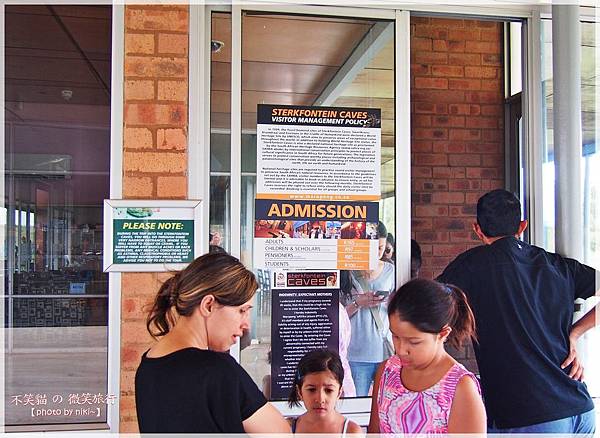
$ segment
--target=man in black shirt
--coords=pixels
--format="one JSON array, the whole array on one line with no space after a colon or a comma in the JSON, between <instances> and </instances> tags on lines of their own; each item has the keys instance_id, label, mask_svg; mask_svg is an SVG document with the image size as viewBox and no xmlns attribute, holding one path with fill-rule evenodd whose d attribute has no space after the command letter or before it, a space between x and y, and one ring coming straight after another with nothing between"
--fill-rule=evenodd
<instances>
[{"instance_id":1,"label":"man in black shirt","mask_svg":"<svg viewBox=\"0 0 600 438\"><path fill-rule=\"evenodd\" d=\"M595 325L595 307L573 325L574 299L592 297L596 290L596 270L572 260L517 240L527 226L527 221L521 221L521 207L517 197L504 190L494 190L480 198L477 205L477 221L472 228L484 244L460 254L441 274L438 281L459 286L467 295L476 319L478 341L473 344L481 376L481 382L488 418L488 432L526 433L593 433L595 429L594 406L583 380L583 369L577 357L576 341L586 331Z\"/></svg>"}]
</instances>

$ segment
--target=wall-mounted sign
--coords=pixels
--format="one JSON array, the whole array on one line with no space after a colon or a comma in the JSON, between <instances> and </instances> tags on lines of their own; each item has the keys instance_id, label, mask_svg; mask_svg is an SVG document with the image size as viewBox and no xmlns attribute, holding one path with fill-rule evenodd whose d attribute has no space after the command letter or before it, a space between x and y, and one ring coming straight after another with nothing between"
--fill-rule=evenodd
<instances>
[{"instance_id":1,"label":"wall-mounted sign","mask_svg":"<svg viewBox=\"0 0 600 438\"><path fill-rule=\"evenodd\" d=\"M337 351L339 342L339 271L274 271L273 274L271 338L272 342L271 385L271 398L275 400L286 399L293 387L294 374L300 358L306 353L315 349L325 348Z\"/></svg>"},{"instance_id":2,"label":"wall-mounted sign","mask_svg":"<svg viewBox=\"0 0 600 438\"><path fill-rule=\"evenodd\" d=\"M178 270L183 268L201 253L202 231L200 209L201 201L195 200L172 201L154 200L104 200L104 271L113 272L152 272Z\"/></svg>"},{"instance_id":3,"label":"wall-mounted sign","mask_svg":"<svg viewBox=\"0 0 600 438\"><path fill-rule=\"evenodd\" d=\"M258 109L257 138L257 189L255 215L255 267L271 269L321 269L364 270L376 268L378 250L377 227L379 215L381 136L381 109L366 108L309 107L259 104Z\"/></svg>"}]
</instances>

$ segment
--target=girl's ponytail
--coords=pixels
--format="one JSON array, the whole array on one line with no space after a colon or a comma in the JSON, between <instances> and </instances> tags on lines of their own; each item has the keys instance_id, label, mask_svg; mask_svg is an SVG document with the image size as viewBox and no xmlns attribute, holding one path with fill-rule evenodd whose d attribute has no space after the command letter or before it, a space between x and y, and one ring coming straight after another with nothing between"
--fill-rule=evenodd
<instances>
[{"instance_id":1,"label":"girl's ponytail","mask_svg":"<svg viewBox=\"0 0 600 438\"><path fill-rule=\"evenodd\" d=\"M147 318L146 325L148 331L154 338L167 335L174 323L174 319L170 308L175 305L177 292L177 285L179 274L177 274L168 279L163 283L156 296L155 300Z\"/></svg>"},{"instance_id":2,"label":"girl's ponytail","mask_svg":"<svg viewBox=\"0 0 600 438\"><path fill-rule=\"evenodd\" d=\"M466 296L462 290L454 285L448 284L444 285L453 301L453 307L449 324L452 330L448 338L448 342L452 347L460 349L464 341L470 338L476 340L475 328L476 328L474 315L468 303Z\"/></svg>"}]
</instances>

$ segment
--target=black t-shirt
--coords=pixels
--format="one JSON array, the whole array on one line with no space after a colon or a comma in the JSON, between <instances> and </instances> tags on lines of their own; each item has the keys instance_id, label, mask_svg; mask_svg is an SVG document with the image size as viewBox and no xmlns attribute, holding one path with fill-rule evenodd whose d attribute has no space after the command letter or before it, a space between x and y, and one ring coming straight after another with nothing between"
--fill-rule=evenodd
<instances>
[{"instance_id":1,"label":"black t-shirt","mask_svg":"<svg viewBox=\"0 0 600 438\"><path fill-rule=\"evenodd\" d=\"M251 416L266 403L266 399L243 368L228 354L193 348L186 348L158 358L149 358L144 354L135 376L135 386L136 406L140 433L244 433L242 422Z\"/></svg>"},{"instance_id":2,"label":"black t-shirt","mask_svg":"<svg viewBox=\"0 0 600 438\"><path fill-rule=\"evenodd\" d=\"M594 406L585 385L568 377L569 367L563 370L559 367L569 353L569 334L574 311L574 299L587 298L595 294L595 270L572 259L565 258L520 241L513 237L505 237L491 244L473 248L457 257L437 279L442 282L457 285L466 293L476 318L478 342L473 344L481 376L482 389L489 423L499 428L520 427L567 417L590 411Z\"/></svg>"}]
</instances>

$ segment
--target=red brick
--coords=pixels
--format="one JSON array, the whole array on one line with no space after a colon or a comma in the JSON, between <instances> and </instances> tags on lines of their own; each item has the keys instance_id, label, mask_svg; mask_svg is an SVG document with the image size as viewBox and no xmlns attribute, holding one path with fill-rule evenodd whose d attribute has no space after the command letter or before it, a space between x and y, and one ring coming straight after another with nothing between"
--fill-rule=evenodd
<instances>
[{"instance_id":1,"label":"red brick","mask_svg":"<svg viewBox=\"0 0 600 438\"><path fill-rule=\"evenodd\" d=\"M421 217L433 217L448 216L448 207L440 205L415 205L415 212L416 216Z\"/></svg>"},{"instance_id":2,"label":"red brick","mask_svg":"<svg viewBox=\"0 0 600 438\"><path fill-rule=\"evenodd\" d=\"M161 54L187 55L188 49L188 34L170 34L160 33L158 36L158 52Z\"/></svg>"},{"instance_id":3,"label":"red brick","mask_svg":"<svg viewBox=\"0 0 600 438\"><path fill-rule=\"evenodd\" d=\"M463 193L457 192L440 192L432 194L432 203L437 204L460 204L464 203L465 197Z\"/></svg>"},{"instance_id":4,"label":"red brick","mask_svg":"<svg viewBox=\"0 0 600 438\"><path fill-rule=\"evenodd\" d=\"M432 142L430 141L421 141L415 140L411 142L411 151L414 152L423 152L427 153L432 151Z\"/></svg>"},{"instance_id":5,"label":"red brick","mask_svg":"<svg viewBox=\"0 0 600 438\"><path fill-rule=\"evenodd\" d=\"M446 65L439 66L435 65L430 68L432 68L431 72L433 76L454 77L464 77L464 67L460 66Z\"/></svg>"},{"instance_id":6,"label":"red brick","mask_svg":"<svg viewBox=\"0 0 600 438\"><path fill-rule=\"evenodd\" d=\"M431 64L448 64L448 54L444 52L418 52L414 54L414 60L416 63Z\"/></svg>"},{"instance_id":7,"label":"red brick","mask_svg":"<svg viewBox=\"0 0 600 438\"><path fill-rule=\"evenodd\" d=\"M434 142L433 149L435 153L462 153L466 152L465 143L463 142L452 142L440 141L438 142Z\"/></svg>"},{"instance_id":8,"label":"red brick","mask_svg":"<svg viewBox=\"0 0 600 438\"><path fill-rule=\"evenodd\" d=\"M452 176L452 171L450 167L444 166L446 167L433 167L433 172L432 177L436 179L443 178L451 178ZM446 157L447 159L447 154Z\"/></svg>"},{"instance_id":9,"label":"red brick","mask_svg":"<svg viewBox=\"0 0 600 438\"><path fill-rule=\"evenodd\" d=\"M450 154L449 157L449 166L477 166L481 164L481 159L480 155L472 154Z\"/></svg>"},{"instance_id":10,"label":"red brick","mask_svg":"<svg viewBox=\"0 0 600 438\"><path fill-rule=\"evenodd\" d=\"M183 10L181 11L165 11L149 9L134 9L131 7L127 7L125 20L126 28L136 30L157 30L187 32L188 28L188 12Z\"/></svg>"},{"instance_id":11,"label":"red brick","mask_svg":"<svg viewBox=\"0 0 600 438\"><path fill-rule=\"evenodd\" d=\"M150 100L155 98L155 92L154 81L150 80L126 80L124 86L124 100Z\"/></svg>"},{"instance_id":12,"label":"red brick","mask_svg":"<svg viewBox=\"0 0 600 438\"><path fill-rule=\"evenodd\" d=\"M431 51L432 49L432 40L429 38L420 38L416 37L418 38L412 38L410 42L411 50L427 51Z\"/></svg>"},{"instance_id":13,"label":"red brick","mask_svg":"<svg viewBox=\"0 0 600 438\"><path fill-rule=\"evenodd\" d=\"M413 127L431 127L432 123L432 117L429 115L414 115L411 117L411 121L413 125Z\"/></svg>"},{"instance_id":14,"label":"red brick","mask_svg":"<svg viewBox=\"0 0 600 438\"><path fill-rule=\"evenodd\" d=\"M479 179L495 179L499 177L500 173L497 168L485 168L478 167L474 168L466 168L466 174L467 178L472 179L478 178Z\"/></svg>"},{"instance_id":15,"label":"red brick","mask_svg":"<svg viewBox=\"0 0 600 438\"><path fill-rule=\"evenodd\" d=\"M498 93L487 91L465 91L465 98L466 102L473 103L478 103L489 104L493 103L500 104L502 103L502 95Z\"/></svg>"},{"instance_id":16,"label":"red brick","mask_svg":"<svg viewBox=\"0 0 600 438\"><path fill-rule=\"evenodd\" d=\"M188 89L186 81L158 81L158 100L179 101L186 102L188 98Z\"/></svg>"},{"instance_id":17,"label":"red brick","mask_svg":"<svg viewBox=\"0 0 600 438\"><path fill-rule=\"evenodd\" d=\"M416 232L416 239L419 243L423 242L426 243L433 242L431 243L449 242L449 233L447 232L423 231L425 232Z\"/></svg>"},{"instance_id":18,"label":"red brick","mask_svg":"<svg viewBox=\"0 0 600 438\"><path fill-rule=\"evenodd\" d=\"M466 202L470 204L476 205L476 204L481 196L484 194L482 193L466 193ZM482 187L483 187L483 183L487 182L486 181L482 181ZM484 189L482 188L483 191Z\"/></svg>"},{"instance_id":19,"label":"red brick","mask_svg":"<svg viewBox=\"0 0 600 438\"><path fill-rule=\"evenodd\" d=\"M481 80L475 79L449 79L448 88L452 90L481 90Z\"/></svg>"},{"instance_id":20,"label":"red brick","mask_svg":"<svg viewBox=\"0 0 600 438\"><path fill-rule=\"evenodd\" d=\"M450 140L459 140L463 141L480 140L481 138L481 131L472 129L460 129L454 128L450 129L449 136Z\"/></svg>"},{"instance_id":21,"label":"red brick","mask_svg":"<svg viewBox=\"0 0 600 438\"><path fill-rule=\"evenodd\" d=\"M184 173L187 169L187 158L186 154L180 153L169 153L165 152L155 153L144 153L124 152L123 167L124 171L129 172L162 173Z\"/></svg>"},{"instance_id":22,"label":"red brick","mask_svg":"<svg viewBox=\"0 0 600 438\"><path fill-rule=\"evenodd\" d=\"M433 103L427 102L416 102L414 105L414 112L418 114L434 114L435 112L435 106Z\"/></svg>"},{"instance_id":23,"label":"red brick","mask_svg":"<svg viewBox=\"0 0 600 438\"><path fill-rule=\"evenodd\" d=\"M410 21L411 25L429 25L431 20L429 17L421 17L413 16L415 17L410 17Z\"/></svg>"},{"instance_id":24,"label":"red brick","mask_svg":"<svg viewBox=\"0 0 600 438\"><path fill-rule=\"evenodd\" d=\"M443 165L447 165L447 154L417 154L415 158L415 164L420 165L434 165L438 166Z\"/></svg>"},{"instance_id":25,"label":"red brick","mask_svg":"<svg viewBox=\"0 0 600 438\"><path fill-rule=\"evenodd\" d=\"M461 116L447 116L434 116L431 123L433 127L465 127L465 118Z\"/></svg>"},{"instance_id":26,"label":"red brick","mask_svg":"<svg viewBox=\"0 0 600 438\"><path fill-rule=\"evenodd\" d=\"M127 103L125 106L125 121L130 125L140 125L144 126L153 125L171 125L182 126L186 124L187 120L187 107L182 104L164 104L142 103L137 104Z\"/></svg>"},{"instance_id":27,"label":"red brick","mask_svg":"<svg viewBox=\"0 0 600 438\"><path fill-rule=\"evenodd\" d=\"M125 128L124 132L123 147L126 149L152 149L154 145L152 132L146 128Z\"/></svg>"},{"instance_id":28,"label":"red brick","mask_svg":"<svg viewBox=\"0 0 600 438\"><path fill-rule=\"evenodd\" d=\"M462 244L448 244L446 245L442 245L434 246L433 251L433 256L447 256L454 257L463 252L467 249L466 245Z\"/></svg>"},{"instance_id":29,"label":"red brick","mask_svg":"<svg viewBox=\"0 0 600 438\"><path fill-rule=\"evenodd\" d=\"M472 128L493 129L498 128L498 118L484 117L478 116L480 117L466 117L466 128Z\"/></svg>"},{"instance_id":30,"label":"red brick","mask_svg":"<svg viewBox=\"0 0 600 438\"><path fill-rule=\"evenodd\" d=\"M445 40L448 39L448 30L444 27L440 27L432 25L433 26L417 26L415 30L415 37L439 39Z\"/></svg>"},{"instance_id":31,"label":"red brick","mask_svg":"<svg viewBox=\"0 0 600 438\"><path fill-rule=\"evenodd\" d=\"M450 242L462 242L467 243L479 241L474 233L475 232L449 232Z\"/></svg>"},{"instance_id":32,"label":"red brick","mask_svg":"<svg viewBox=\"0 0 600 438\"><path fill-rule=\"evenodd\" d=\"M461 103L465 101L465 92L457 90L411 90L411 96L414 102L423 101L430 102L447 103Z\"/></svg>"},{"instance_id":33,"label":"red brick","mask_svg":"<svg viewBox=\"0 0 600 438\"><path fill-rule=\"evenodd\" d=\"M157 177L157 198L185 198L187 194L187 176L176 176L172 177Z\"/></svg>"},{"instance_id":34,"label":"red brick","mask_svg":"<svg viewBox=\"0 0 600 438\"><path fill-rule=\"evenodd\" d=\"M411 229L414 230L428 230L432 228L432 219L430 218L423 218L421 217L417 218L413 216L411 220Z\"/></svg>"},{"instance_id":35,"label":"red brick","mask_svg":"<svg viewBox=\"0 0 600 438\"><path fill-rule=\"evenodd\" d=\"M462 53L465 51L465 45L466 47L465 41L454 41L450 40L449 42L448 40L448 48L449 52Z\"/></svg>"},{"instance_id":36,"label":"red brick","mask_svg":"<svg viewBox=\"0 0 600 438\"><path fill-rule=\"evenodd\" d=\"M415 80L415 88L422 89L448 89L448 79L444 78L430 78L417 77Z\"/></svg>"},{"instance_id":37,"label":"red brick","mask_svg":"<svg viewBox=\"0 0 600 438\"><path fill-rule=\"evenodd\" d=\"M475 28L476 29L470 28L472 29L451 29L449 32L449 39L456 41L467 41L465 40L480 41L480 30Z\"/></svg>"},{"instance_id":38,"label":"red brick","mask_svg":"<svg viewBox=\"0 0 600 438\"><path fill-rule=\"evenodd\" d=\"M482 65L491 66L502 66L503 60L503 56L500 54L482 54L481 58L482 62L481 63Z\"/></svg>"},{"instance_id":39,"label":"red brick","mask_svg":"<svg viewBox=\"0 0 600 438\"><path fill-rule=\"evenodd\" d=\"M433 51L440 52L444 52L448 51L448 45L446 40L433 40Z\"/></svg>"},{"instance_id":40,"label":"red brick","mask_svg":"<svg viewBox=\"0 0 600 438\"><path fill-rule=\"evenodd\" d=\"M482 133L482 140L485 142L499 142L503 141L504 137L504 132L501 130L483 130Z\"/></svg>"},{"instance_id":41,"label":"red brick","mask_svg":"<svg viewBox=\"0 0 600 438\"><path fill-rule=\"evenodd\" d=\"M502 33L495 29L483 29L485 30L481 30L481 41L494 42L502 41L503 35L502 37Z\"/></svg>"},{"instance_id":42,"label":"red brick","mask_svg":"<svg viewBox=\"0 0 600 438\"><path fill-rule=\"evenodd\" d=\"M499 105L497 104L495 105L481 105L481 114L485 116L503 116L504 112L504 108L503 105Z\"/></svg>"},{"instance_id":43,"label":"red brick","mask_svg":"<svg viewBox=\"0 0 600 438\"><path fill-rule=\"evenodd\" d=\"M497 54L501 53L502 45L498 42L476 41L466 41L465 51L467 52L489 54Z\"/></svg>"},{"instance_id":44,"label":"red brick","mask_svg":"<svg viewBox=\"0 0 600 438\"><path fill-rule=\"evenodd\" d=\"M482 143L476 142L478 143L468 143L466 146L466 151L470 153L474 153L491 154L499 153L503 149L503 145L499 143Z\"/></svg>"},{"instance_id":45,"label":"red brick","mask_svg":"<svg viewBox=\"0 0 600 438\"><path fill-rule=\"evenodd\" d=\"M487 167L499 167L503 166L504 160L504 155L496 154L490 154L486 155L483 155L482 158L481 165Z\"/></svg>"},{"instance_id":46,"label":"red brick","mask_svg":"<svg viewBox=\"0 0 600 438\"><path fill-rule=\"evenodd\" d=\"M481 54L455 53L450 53L448 56L448 64L451 65L474 66L481 65Z\"/></svg>"},{"instance_id":47,"label":"red brick","mask_svg":"<svg viewBox=\"0 0 600 438\"><path fill-rule=\"evenodd\" d=\"M495 91L500 92L502 89L503 83L499 80L482 80L481 83L481 89L484 90Z\"/></svg>"},{"instance_id":48,"label":"red brick","mask_svg":"<svg viewBox=\"0 0 600 438\"><path fill-rule=\"evenodd\" d=\"M493 67L485 67L465 66L465 77L472 78L478 78L493 79L497 77L498 69Z\"/></svg>"},{"instance_id":49,"label":"red brick","mask_svg":"<svg viewBox=\"0 0 600 438\"><path fill-rule=\"evenodd\" d=\"M480 115L480 105L464 104L449 104L449 110L450 114L463 115Z\"/></svg>"},{"instance_id":50,"label":"red brick","mask_svg":"<svg viewBox=\"0 0 600 438\"><path fill-rule=\"evenodd\" d=\"M458 231L470 229L470 226L467 226L467 222L463 219L458 218L442 217L438 217L433 219L433 229L440 230Z\"/></svg>"},{"instance_id":51,"label":"red brick","mask_svg":"<svg viewBox=\"0 0 600 438\"><path fill-rule=\"evenodd\" d=\"M441 140L448 139L448 131L445 129L435 129L421 128L417 128L413 130L413 139L434 140L438 139Z\"/></svg>"},{"instance_id":52,"label":"red brick","mask_svg":"<svg viewBox=\"0 0 600 438\"><path fill-rule=\"evenodd\" d=\"M431 74L431 66L430 66L426 64L412 64L411 67L411 79L414 79L415 76L427 76Z\"/></svg>"},{"instance_id":53,"label":"red brick","mask_svg":"<svg viewBox=\"0 0 600 438\"><path fill-rule=\"evenodd\" d=\"M154 189L153 179L150 177L137 177L123 176L123 197L126 199L143 198L145 199L153 197Z\"/></svg>"},{"instance_id":54,"label":"red brick","mask_svg":"<svg viewBox=\"0 0 600 438\"><path fill-rule=\"evenodd\" d=\"M182 129L157 129L157 147L160 149L164 149L185 150L187 147L187 139L185 131Z\"/></svg>"},{"instance_id":55,"label":"red brick","mask_svg":"<svg viewBox=\"0 0 600 438\"><path fill-rule=\"evenodd\" d=\"M155 41L154 34L148 34L126 33L125 36L125 54L153 54L155 49L154 44Z\"/></svg>"},{"instance_id":56,"label":"red brick","mask_svg":"<svg viewBox=\"0 0 600 438\"><path fill-rule=\"evenodd\" d=\"M127 77L142 77L165 78L185 78L187 75L187 58L149 57L126 56L124 64L124 75Z\"/></svg>"},{"instance_id":57,"label":"red brick","mask_svg":"<svg viewBox=\"0 0 600 438\"><path fill-rule=\"evenodd\" d=\"M420 177L431 178L432 176L432 168L428 167L412 166L411 170L414 177Z\"/></svg>"}]
</instances>

